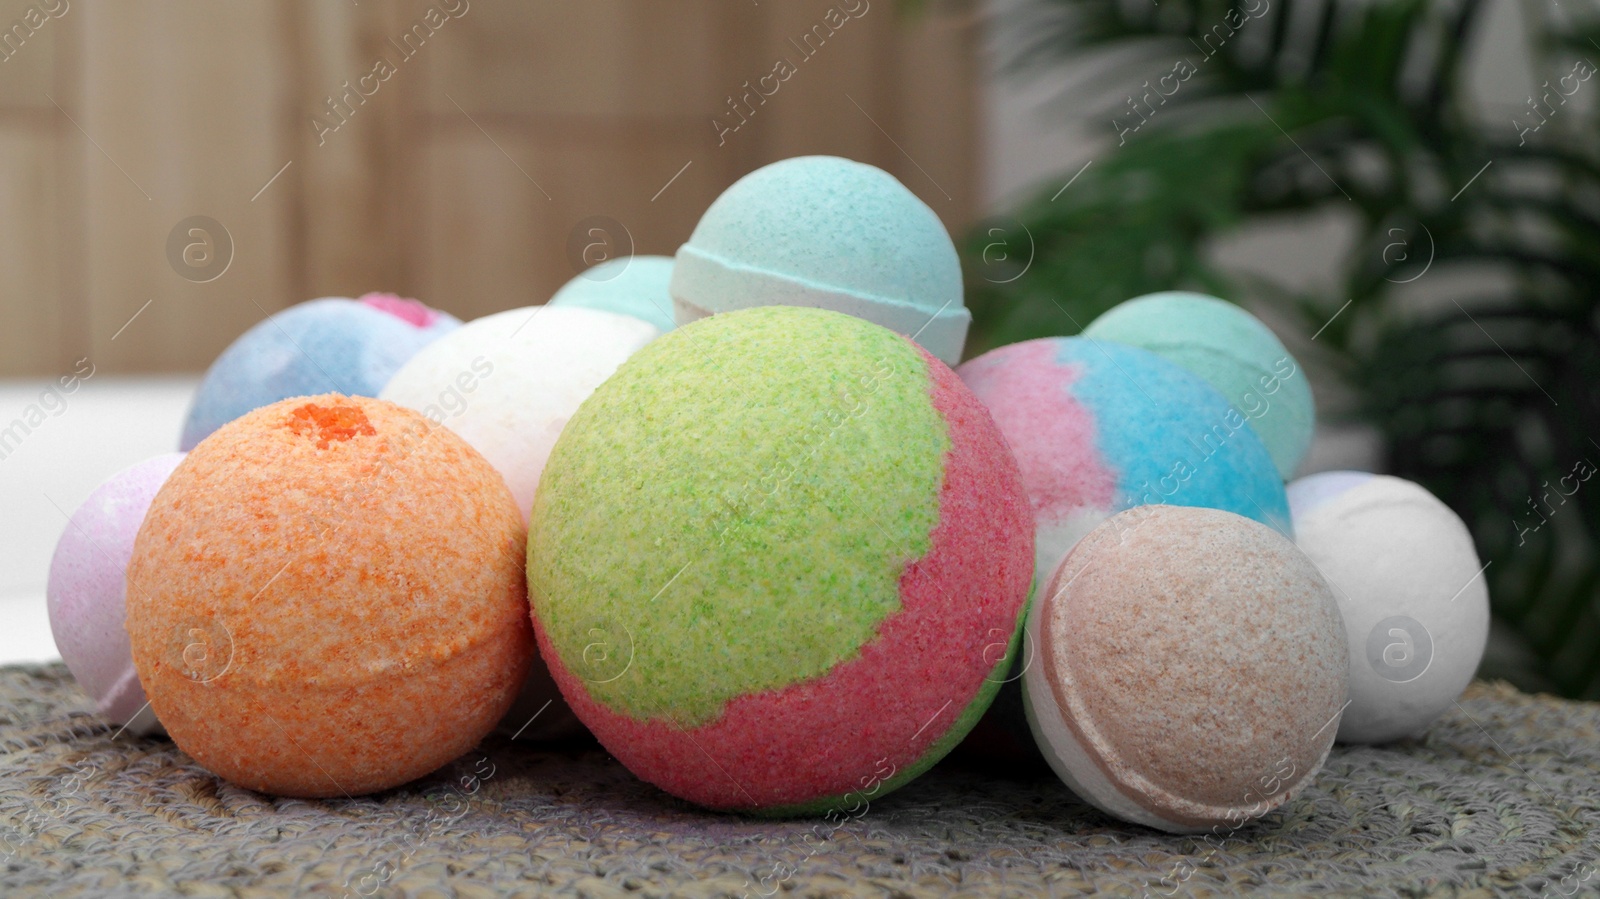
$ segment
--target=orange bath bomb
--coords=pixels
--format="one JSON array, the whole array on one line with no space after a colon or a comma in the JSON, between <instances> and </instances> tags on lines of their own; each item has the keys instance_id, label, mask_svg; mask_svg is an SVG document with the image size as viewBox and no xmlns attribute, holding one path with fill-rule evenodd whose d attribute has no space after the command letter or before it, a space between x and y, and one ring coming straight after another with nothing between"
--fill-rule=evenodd
<instances>
[{"instance_id":1,"label":"orange bath bomb","mask_svg":"<svg viewBox=\"0 0 1600 899\"><path fill-rule=\"evenodd\" d=\"M290 399L262 407L222 427L195 447L159 491L139 531L127 575L127 623L137 673L160 720L179 747L212 772L240 786L283 796L328 797L380 791L428 774L473 747L506 712L527 672L534 646L522 564L525 529L511 493L496 470L461 438L412 411L382 400L334 395Z\"/></svg>"}]
</instances>

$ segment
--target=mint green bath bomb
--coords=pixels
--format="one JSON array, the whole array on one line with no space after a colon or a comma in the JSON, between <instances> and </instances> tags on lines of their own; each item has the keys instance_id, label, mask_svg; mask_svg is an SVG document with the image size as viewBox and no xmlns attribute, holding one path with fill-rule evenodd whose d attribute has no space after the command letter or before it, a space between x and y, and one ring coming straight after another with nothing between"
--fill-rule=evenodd
<instances>
[{"instance_id":1,"label":"mint green bath bomb","mask_svg":"<svg viewBox=\"0 0 1600 899\"><path fill-rule=\"evenodd\" d=\"M951 367L959 362L972 316L963 304L963 282L958 256L950 236L933 210L890 174L873 166L829 155L786 159L755 170L731 186L710 206L678 254L670 288L679 325L714 314L758 306L785 305L829 309L863 318L910 337Z\"/></svg>"},{"instance_id":2,"label":"mint green bath bomb","mask_svg":"<svg viewBox=\"0 0 1600 899\"><path fill-rule=\"evenodd\" d=\"M1250 421L1284 480L1292 478L1310 446L1315 424L1314 398L1304 371L1274 333L1262 321L1238 306L1208 295L1186 292L1160 292L1129 300L1105 312L1085 329L1083 336L1140 347L1180 365L1212 385Z\"/></svg>"},{"instance_id":3,"label":"mint green bath bomb","mask_svg":"<svg viewBox=\"0 0 1600 899\"><path fill-rule=\"evenodd\" d=\"M710 807L773 814L855 809L911 780L954 747L993 700L1015 640L1032 579L1032 517L1017 464L985 408L948 367L902 336L851 316L816 309L764 307L719 315L664 335L636 353L587 399L563 430L540 480L530 519L527 571L535 630L543 656L568 703L610 753L637 775L679 797Z\"/></svg>"},{"instance_id":4,"label":"mint green bath bomb","mask_svg":"<svg viewBox=\"0 0 1600 899\"><path fill-rule=\"evenodd\" d=\"M610 260L592 267L572 279L556 292L547 303L552 306L576 306L632 316L650 323L664 333L676 327L668 287L673 268L673 258L660 256L628 256Z\"/></svg>"}]
</instances>

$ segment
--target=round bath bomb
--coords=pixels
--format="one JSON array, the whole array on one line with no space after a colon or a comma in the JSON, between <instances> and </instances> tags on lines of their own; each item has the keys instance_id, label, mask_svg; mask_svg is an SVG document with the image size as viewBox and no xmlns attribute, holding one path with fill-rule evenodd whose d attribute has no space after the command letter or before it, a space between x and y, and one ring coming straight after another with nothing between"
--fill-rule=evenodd
<instances>
[{"instance_id":1,"label":"round bath bomb","mask_svg":"<svg viewBox=\"0 0 1600 899\"><path fill-rule=\"evenodd\" d=\"M546 461L563 427L579 406L627 358L658 335L656 327L629 315L583 308L544 306L510 310L474 320L420 350L390 381L379 396L418 411L455 431L476 449L502 474L525 521ZM510 733L529 739L553 739L582 732L542 663L534 662L518 700L504 722Z\"/></svg>"},{"instance_id":2,"label":"round bath bomb","mask_svg":"<svg viewBox=\"0 0 1600 899\"><path fill-rule=\"evenodd\" d=\"M587 308L633 316L649 323L662 333L675 327L672 302L668 287L673 267L673 258L658 256L630 256L610 260L590 268L569 281L548 301L547 305Z\"/></svg>"},{"instance_id":3,"label":"round bath bomb","mask_svg":"<svg viewBox=\"0 0 1600 899\"><path fill-rule=\"evenodd\" d=\"M972 315L963 304L963 281L956 249L938 216L894 177L876 167L836 157L812 156L787 159L756 170L733 184L711 205L677 255L670 286L677 321L681 324L713 314L764 305L787 305L823 308L855 315L911 337L950 366L959 362Z\"/></svg>"},{"instance_id":4,"label":"round bath bomb","mask_svg":"<svg viewBox=\"0 0 1600 899\"><path fill-rule=\"evenodd\" d=\"M1327 758L1348 691L1345 632L1330 588L1304 554L1278 532L1240 516L1219 510L1157 505L1128 510L1101 524L1074 548L1030 610L1026 635L1038 659L1022 676L1028 719L1049 765L1079 797L1117 818L1174 833L1230 829L1279 807L1305 786Z\"/></svg>"},{"instance_id":5,"label":"round bath bomb","mask_svg":"<svg viewBox=\"0 0 1600 899\"><path fill-rule=\"evenodd\" d=\"M527 673L533 644L521 564L525 528L503 479L466 441L412 411L377 399L331 395L285 399L228 423L193 450L156 495L135 542L128 573L127 622L136 669L159 718L177 745L207 769L240 786L279 796L320 797L362 794L393 787L433 771L477 744L504 714Z\"/></svg>"},{"instance_id":6,"label":"round bath bomb","mask_svg":"<svg viewBox=\"0 0 1600 899\"><path fill-rule=\"evenodd\" d=\"M1204 294L1164 291L1123 302L1104 313L1085 329L1084 336L1141 347L1180 365L1212 385L1246 417L1267 448L1282 478L1292 478L1309 447L1315 426L1315 412L1311 387L1298 363L1272 331L1256 317L1238 306Z\"/></svg>"},{"instance_id":7,"label":"round bath bomb","mask_svg":"<svg viewBox=\"0 0 1600 899\"><path fill-rule=\"evenodd\" d=\"M629 315L584 308L539 306L509 310L474 320L419 351L397 372L378 396L416 410L462 436L502 474L526 520L544 465L564 426L583 401L630 356L661 333L653 326Z\"/></svg>"},{"instance_id":8,"label":"round bath bomb","mask_svg":"<svg viewBox=\"0 0 1600 899\"><path fill-rule=\"evenodd\" d=\"M1086 338L1046 338L1001 347L962 365L957 373L987 406L1018 459L1037 521L1036 579L1042 585L1077 539L1113 514L1137 505L1158 503L1223 509L1260 521L1290 534L1290 519L1283 484L1264 446L1241 413L1204 381L1179 366L1145 350Z\"/></svg>"},{"instance_id":9,"label":"round bath bomb","mask_svg":"<svg viewBox=\"0 0 1600 899\"><path fill-rule=\"evenodd\" d=\"M850 316L811 308L765 307L719 315L664 335L630 359L582 405L557 443L535 498L528 543L528 579L540 649L569 703L604 746L636 774L673 794L711 808L786 814L861 807L919 775L958 742L990 703L1031 586L1031 520L1016 465L986 411L946 366L899 334Z\"/></svg>"},{"instance_id":10,"label":"round bath bomb","mask_svg":"<svg viewBox=\"0 0 1600 899\"><path fill-rule=\"evenodd\" d=\"M53 637L66 665L85 692L94 700L100 716L139 735L160 730L134 668L125 622L126 569L132 556L135 536L156 493L185 455L173 452L147 460L116 473L96 488L74 513L57 544L51 563L47 589L47 606Z\"/></svg>"},{"instance_id":11,"label":"round bath bomb","mask_svg":"<svg viewBox=\"0 0 1600 899\"><path fill-rule=\"evenodd\" d=\"M1291 483L1288 492L1298 543L1332 585L1346 626L1349 645L1350 700L1336 736L1343 743L1377 743L1420 734L1459 697L1474 675L1486 648L1490 616L1487 584L1470 533L1458 515L1424 488L1404 479L1361 472L1339 471L1312 475Z\"/></svg>"},{"instance_id":12,"label":"round bath bomb","mask_svg":"<svg viewBox=\"0 0 1600 899\"><path fill-rule=\"evenodd\" d=\"M415 301L388 294L372 293L357 300L331 297L308 301L275 313L240 336L212 363L200 383L183 426L179 449L188 451L222 425L251 410L286 398L332 392L375 397L393 374L419 349L460 325L459 320Z\"/></svg>"}]
</instances>

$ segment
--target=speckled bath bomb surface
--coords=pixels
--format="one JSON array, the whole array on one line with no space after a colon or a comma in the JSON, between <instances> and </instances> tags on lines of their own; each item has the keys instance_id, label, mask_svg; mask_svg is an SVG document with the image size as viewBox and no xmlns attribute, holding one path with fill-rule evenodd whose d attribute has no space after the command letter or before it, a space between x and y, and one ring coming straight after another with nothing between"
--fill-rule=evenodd
<instances>
[{"instance_id":1,"label":"speckled bath bomb surface","mask_svg":"<svg viewBox=\"0 0 1600 899\"><path fill-rule=\"evenodd\" d=\"M839 313L790 307L767 307L715 316L663 336L636 354L580 408L555 447L535 501L528 546L529 583L542 652L573 708L608 749L635 773L677 795L708 806L779 813L825 809L855 793L874 798L910 779L954 746L991 700L1031 582L1031 521L1016 466L987 413L947 367L891 331Z\"/></svg>"},{"instance_id":2,"label":"speckled bath bomb surface","mask_svg":"<svg viewBox=\"0 0 1600 899\"><path fill-rule=\"evenodd\" d=\"M276 402L230 422L193 450L157 494L136 540L128 573L127 622L136 668L158 715L177 745L205 767L240 786L280 795L318 797L360 794L392 787L430 772L475 745L505 712L527 671L533 644L520 561L525 530L509 491L495 470L459 437L410 410L376 399L327 395Z\"/></svg>"},{"instance_id":3,"label":"speckled bath bomb surface","mask_svg":"<svg viewBox=\"0 0 1600 899\"><path fill-rule=\"evenodd\" d=\"M1134 506L1159 503L1224 509L1290 533L1290 519L1284 487L1268 452L1244 415L1201 378L1152 352L1107 341L1078 338L1043 338L1005 346L962 364L957 373L990 410L1018 460L1037 521L1037 580L1042 586L1077 540L1112 514Z\"/></svg>"},{"instance_id":4,"label":"speckled bath bomb surface","mask_svg":"<svg viewBox=\"0 0 1600 899\"><path fill-rule=\"evenodd\" d=\"M1128 510L1106 521L1077 544L1033 606L1027 627L1031 664L1022 678L1029 720L1046 760L1079 796L1119 818L1174 832L1226 831L1279 806L1310 782L1331 748L1347 695L1345 630L1330 588L1303 553L1276 531L1232 513L1210 509L1155 505Z\"/></svg>"},{"instance_id":5,"label":"speckled bath bomb surface","mask_svg":"<svg viewBox=\"0 0 1600 899\"><path fill-rule=\"evenodd\" d=\"M855 315L913 338L952 367L961 359L972 314L964 307L961 265L955 246L937 214L891 174L873 166L833 156L802 156L783 160L758 168L732 185L711 204L677 254L669 287L678 324L725 312L767 305L786 305L826 309Z\"/></svg>"}]
</instances>

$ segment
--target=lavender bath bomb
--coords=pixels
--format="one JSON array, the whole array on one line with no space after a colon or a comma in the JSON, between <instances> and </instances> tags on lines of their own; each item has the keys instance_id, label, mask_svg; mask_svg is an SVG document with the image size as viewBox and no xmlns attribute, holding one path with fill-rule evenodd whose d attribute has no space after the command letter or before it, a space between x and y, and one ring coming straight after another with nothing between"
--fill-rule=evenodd
<instances>
[{"instance_id":1,"label":"lavender bath bomb","mask_svg":"<svg viewBox=\"0 0 1600 899\"><path fill-rule=\"evenodd\" d=\"M256 408L291 397L329 393L375 397L392 376L418 350L461 325L456 318L412 300L374 292L357 299L330 297L305 302L273 314L236 339L211 365L198 388L182 430L179 450L187 451L224 424Z\"/></svg>"},{"instance_id":2,"label":"lavender bath bomb","mask_svg":"<svg viewBox=\"0 0 1600 899\"><path fill-rule=\"evenodd\" d=\"M114 475L97 487L72 516L57 545L51 563L47 589L48 614L55 643L69 669L106 720L142 735L160 729L134 668L128 634L125 629L125 572L132 555L134 540L154 496L186 454L170 453L141 462Z\"/></svg>"}]
</instances>

